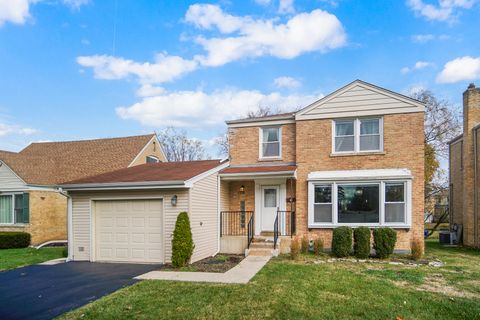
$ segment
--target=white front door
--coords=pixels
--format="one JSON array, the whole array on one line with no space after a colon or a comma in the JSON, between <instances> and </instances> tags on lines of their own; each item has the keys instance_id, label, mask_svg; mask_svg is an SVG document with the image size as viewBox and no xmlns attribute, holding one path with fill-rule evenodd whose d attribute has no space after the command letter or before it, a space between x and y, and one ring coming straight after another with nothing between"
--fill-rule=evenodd
<instances>
[{"instance_id":1,"label":"white front door","mask_svg":"<svg viewBox=\"0 0 480 320\"><path fill-rule=\"evenodd\" d=\"M280 187L277 185L272 186L262 186L261 189L262 193L261 214L261 231L274 231L274 222L276 215L277 209L279 206L279 191Z\"/></svg>"}]
</instances>

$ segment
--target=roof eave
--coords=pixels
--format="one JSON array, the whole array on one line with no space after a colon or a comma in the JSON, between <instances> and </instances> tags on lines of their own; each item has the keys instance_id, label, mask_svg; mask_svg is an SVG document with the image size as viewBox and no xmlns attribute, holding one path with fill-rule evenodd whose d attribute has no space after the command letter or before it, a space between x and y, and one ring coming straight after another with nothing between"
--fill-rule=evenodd
<instances>
[{"instance_id":1,"label":"roof eave","mask_svg":"<svg viewBox=\"0 0 480 320\"><path fill-rule=\"evenodd\" d=\"M126 182L121 182L99 183L88 183L70 184L60 185L61 188L67 191L99 190L116 190L120 189L124 190L129 189L158 189L181 188L188 188L187 184L182 179L177 181L158 181Z\"/></svg>"},{"instance_id":2,"label":"roof eave","mask_svg":"<svg viewBox=\"0 0 480 320\"><path fill-rule=\"evenodd\" d=\"M263 117L248 119L230 120L224 122L228 125L246 123L265 122L269 121L288 120L295 120L295 114L290 114L292 115L280 116L273 116Z\"/></svg>"}]
</instances>

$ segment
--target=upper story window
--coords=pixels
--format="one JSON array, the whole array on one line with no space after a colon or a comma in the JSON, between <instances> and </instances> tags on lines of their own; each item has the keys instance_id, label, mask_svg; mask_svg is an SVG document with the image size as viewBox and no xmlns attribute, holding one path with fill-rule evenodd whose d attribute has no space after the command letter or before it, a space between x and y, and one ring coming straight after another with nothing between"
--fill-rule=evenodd
<instances>
[{"instance_id":1,"label":"upper story window","mask_svg":"<svg viewBox=\"0 0 480 320\"><path fill-rule=\"evenodd\" d=\"M268 159L281 158L281 127L267 127L265 128L261 128L260 133L260 151L261 159Z\"/></svg>"},{"instance_id":2,"label":"upper story window","mask_svg":"<svg viewBox=\"0 0 480 320\"><path fill-rule=\"evenodd\" d=\"M150 155L146 157L146 163L158 163L159 161L159 159L155 156Z\"/></svg>"},{"instance_id":3,"label":"upper story window","mask_svg":"<svg viewBox=\"0 0 480 320\"><path fill-rule=\"evenodd\" d=\"M359 119L334 120L333 131L333 153L354 153L361 152L382 151L383 147L383 123L382 118L357 118Z\"/></svg>"}]
</instances>

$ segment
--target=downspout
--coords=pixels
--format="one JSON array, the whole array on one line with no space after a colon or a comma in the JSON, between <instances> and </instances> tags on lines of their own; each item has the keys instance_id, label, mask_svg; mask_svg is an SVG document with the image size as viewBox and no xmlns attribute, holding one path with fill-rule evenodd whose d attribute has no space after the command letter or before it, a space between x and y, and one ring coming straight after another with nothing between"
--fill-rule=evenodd
<instances>
[{"instance_id":1,"label":"downspout","mask_svg":"<svg viewBox=\"0 0 480 320\"><path fill-rule=\"evenodd\" d=\"M478 179L477 172L477 134L478 126L473 129L473 137L474 159L474 206L473 210L474 218L474 243L475 247L478 247L478 215L477 204L478 200L477 189L477 177Z\"/></svg>"},{"instance_id":2,"label":"downspout","mask_svg":"<svg viewBox=\"0 0 480 320\"><path fill-rule=\"evenodd\" d=\"M66 260L67 262L72 261L74 260L73 249L73 208L72 199L70 195L66 192L64 192L62 188L59 188L59 193L63 195L67 198L67 239L68 255Z\"/></svg>"},{"instance_id":3,"label":"downspout","mask_svg":"<svg viewBox=\"0 0 480 320\"><path fill-rule=\"evenodd\" d=\"M221 195L221 179L219 175L217 175L217 250L214 255L217 255L220 251L221 242L220 235L220 231L221 209L221 203L220 199Z\"/></svg>"}]
</instances>

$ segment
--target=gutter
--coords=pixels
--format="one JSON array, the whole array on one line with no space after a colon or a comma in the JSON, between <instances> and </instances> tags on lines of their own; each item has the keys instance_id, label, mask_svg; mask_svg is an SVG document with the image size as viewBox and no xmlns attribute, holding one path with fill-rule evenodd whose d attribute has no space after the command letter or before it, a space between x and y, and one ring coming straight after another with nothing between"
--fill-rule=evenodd
<instances>
[{"instance_id":1,"label":"gutter","mask_svg":"<svg viewBox=\"0 0 480 320\"><path fill-rule=\"evenodd\" d=\"M111 190L118 189L122 190L135 189L156 189L179 188L189 188L185 181L180 181L170 181L132 182L124 182L102 183L90 183L68 184L61 186L66 190L76 191L91 190Z\"/></svg>"}]
</instances>

